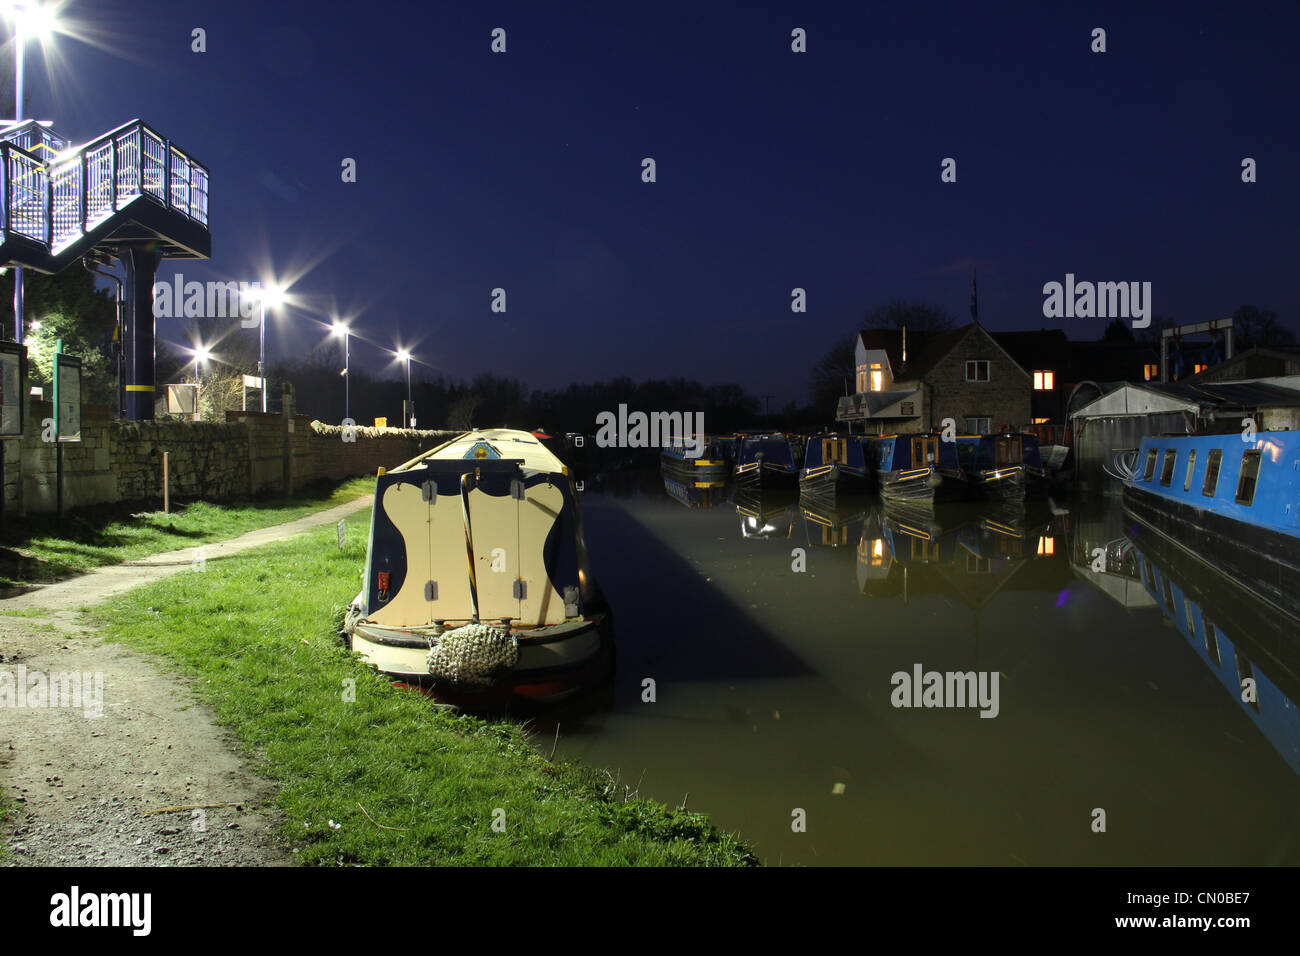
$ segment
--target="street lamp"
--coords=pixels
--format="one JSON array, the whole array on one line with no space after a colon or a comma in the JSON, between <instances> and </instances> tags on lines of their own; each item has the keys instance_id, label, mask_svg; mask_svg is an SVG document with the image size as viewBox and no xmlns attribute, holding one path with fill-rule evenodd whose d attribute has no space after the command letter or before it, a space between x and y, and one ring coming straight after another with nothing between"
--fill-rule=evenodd
<instances>
[{"instance_id":1,"label":"street lamp","mask_svg":"<svg viewBox=\"0 0 1300 956\"><path fill-rule=\"evenodd\" d=\"M411 388L411 353L405 349L399 349L396 354L398 360L405 362L406 368L406 375L408 387L407 416L407 427L414 427L413 402Z\"/></svg>"},{"instance_id":2,"label":"street lamp","mask_svg":"<svg viewBox=\"0 0 1300 956\"><path fill-rule=\"evenodd\" d=\"M199 345L194 350L196 388L194 421L202 421L199 401L200 393L200 376L201 364L207 361L211 355L210 350L205 346Z\"/></svg>"},{"instance_id":3,"label":"street lamp","mask_svg":"<svg viewBox=\"0 0 1300 956\"><path fill-rule=\"evenodd\" d=\"M285 302L285 291L274 283L265 287L259 287L257 293L260 309L259 334L259 352L258 375L260 385L262 410L265 414L268 410L268 403L266 373L266 309L268 304L274 309Z\"/></svg>"},{"instance_id":4,"label":"street lamp","mask_svg":"<svg viewBox=\"0 0 1300 956\"><path fill-rule=\"evenodd\" d=\"M4 6L4 12L10 21L13 36L15 68L14 79L14 125L21 123L23 118L24 49L26 41L33 38L44 41L54 29L56 20L53 10L34 2L21 2L17 0L11 0ZM14 304L15 342L23 342L23 293L24 269L19 265L14 271Z\"/></svg>"},{"instance_id":5,"label":"street lamp","mask_svg":"<svg viewBox=\"0 0 1300 956\"><path fill-rule=\"evenodd\" d=\"M338 320L334 320L331 330L331 336L341 336L344 342L345 362L345 367L342 373L345 379L345 419L350 420L350 352L349 348L350 338L350 331L347 324Z\"/></svg>"}]
</instances>

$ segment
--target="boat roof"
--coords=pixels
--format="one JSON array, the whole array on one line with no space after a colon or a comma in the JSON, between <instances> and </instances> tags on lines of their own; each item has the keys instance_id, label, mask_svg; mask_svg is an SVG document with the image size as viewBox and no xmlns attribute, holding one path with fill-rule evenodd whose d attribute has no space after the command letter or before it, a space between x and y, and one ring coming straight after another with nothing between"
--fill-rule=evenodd
<instances>
[{"instance_id":1,"label":"boat roof","mask_svg":"<svg viewBox=\"0 0 1300 956\"><path fill-rule=\"evenodd\" d=\"M468 431L426 452L392 470L401 471L424 467L428 461L499 460L518 460L525 469L568 475L567 467L532 433L513 429L495 428Z\"/></svg>"}]
</instances>

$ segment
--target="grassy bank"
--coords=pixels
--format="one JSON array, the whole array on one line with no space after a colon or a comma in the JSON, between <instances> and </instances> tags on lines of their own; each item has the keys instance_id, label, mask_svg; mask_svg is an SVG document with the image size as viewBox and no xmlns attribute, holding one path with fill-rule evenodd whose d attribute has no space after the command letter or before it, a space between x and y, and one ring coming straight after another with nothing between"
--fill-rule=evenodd
<instances>
[{"instance_id":1,"label":"grassy bank","mask_svg":"<svg viewBox=\"0 0 1300 956\"><path fill-rule=\"evenodd\" d=\"M5 529L0 535L0 587L56 580L97 567L238 536L245 532L296 519L374 491L374 477L365 477L315 485L294 496L223 504L200 502L177 506L169 515L159 511L139 512L139 506L109 505L79 509L60 519L52 514L31 515L22 519L7 515Z\"/></svg>"},{"instance_id":2,"label":"grassy bank","mask_svg":"<svg viewBox=\"0 0 1300 956\"><path fill-rule=\"evenodd\" d=\"M157 655L194 680L195 689L261 762L260 770L281 785L279 803L286 816L285 833L304 863L388 865L728 865L756 863L753 854L732 836L715 830L704 815L615 796L605 775L578 765L548 762L530 743L519 723L447 714L412 692L399 690L355 660L338 642L335 630L343 607L358 590L369 513L363 512L348 519L348 544L340 551L333 527L317 531L139 589L94 612L107 637ZM498 810L504 811L504 833L492 829Z\"/></svg>"}]
</instances>

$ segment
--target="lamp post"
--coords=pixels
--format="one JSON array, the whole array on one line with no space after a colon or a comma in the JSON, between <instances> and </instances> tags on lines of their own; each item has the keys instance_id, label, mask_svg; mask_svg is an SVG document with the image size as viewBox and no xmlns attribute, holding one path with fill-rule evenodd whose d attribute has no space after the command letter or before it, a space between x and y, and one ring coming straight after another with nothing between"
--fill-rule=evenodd
<instances>
[{"instance_id":1,"label":"lamp post","mask_svg":"<svg viewBox=\"0 0 1300 956\"><path fill-rule=\"evenodd\" d=\"M259 288L258 297L260 310L259 331L259 352L258 375L260 387L262 412L266 413L268 409L268 401L266 371L266 310L268 303L274 308L284 302L284 290L272 284L263 288Z\"/></svg>"},{"instance_id":2,"label":"lamp post","mask_svg":"<svg viewBox=\"0 0 1300 956\"><path fill-rule=\"evenodd\" d=\"M350 331L348 325L335 319L330 333L335 336L341 336L344 342L345 366L343 373L345 380L345 414L344 418L350 420Z\"/></svg>"},{"instance_id":3,"label":"lamp post","mask_svg":"<svg viewBox=\"0 0 1300 956\"><path fill-rule=\"evenodd\" d=\"M11 0L5 10L12 23L15 65L14 70L14 126L23 120L24 47L27 40L34 37L41 40L52 31L55 22L52 12L34 2L18 2ZM14 307L15 341L20 344L23 340L23 297L24 269L19 265L14 271Z\"/></svg>"},{"instance_id":4,"label":"lamp post","mask_svg":"<svg viewBox=\"0 0 1300 956\"><path fill-rule=\"evenodd\" d=\"M201 371L201 364L207 361L211 354L209 349L203 345L199 345L194 350L195 372L195 383L196 387L194 421L202 421L199 398L201 383L200 377Z\"/></svg>"},{"instance_id":5,"label":"lamp post","mask_svg":"<svg viewBox=\"0 0 1300 956\"><path fill-rule=\"evenodd\" d=\"M406 427L415 427L411 424L414 420L412 391L411 384L411 353L405 349L399 349L397 353L397 358L405 362L408 393L406 423Z\"/></svg>"}]
</instances>

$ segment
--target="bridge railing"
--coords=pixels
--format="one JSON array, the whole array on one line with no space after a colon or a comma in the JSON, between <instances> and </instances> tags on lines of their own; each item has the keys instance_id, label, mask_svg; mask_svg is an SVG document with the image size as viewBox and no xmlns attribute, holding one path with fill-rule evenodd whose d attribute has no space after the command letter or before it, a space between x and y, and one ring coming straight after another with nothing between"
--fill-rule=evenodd
<instances>
[{"instance_id":1,"label":"bridge railing","mask_svg":"<svg viewBox=\"0 0 1300 956\"><path fill-rule=\"evenodd\" d=\"M126 204L143 195L181 213L206 227L208 223L208 169L138 119L103 135L69 155L65 154L47 162L12 142L0 142L0 158L3 162L3 226L6 233L27 237L55 250L85 233Z\"/></svg>"}]
</instances>

